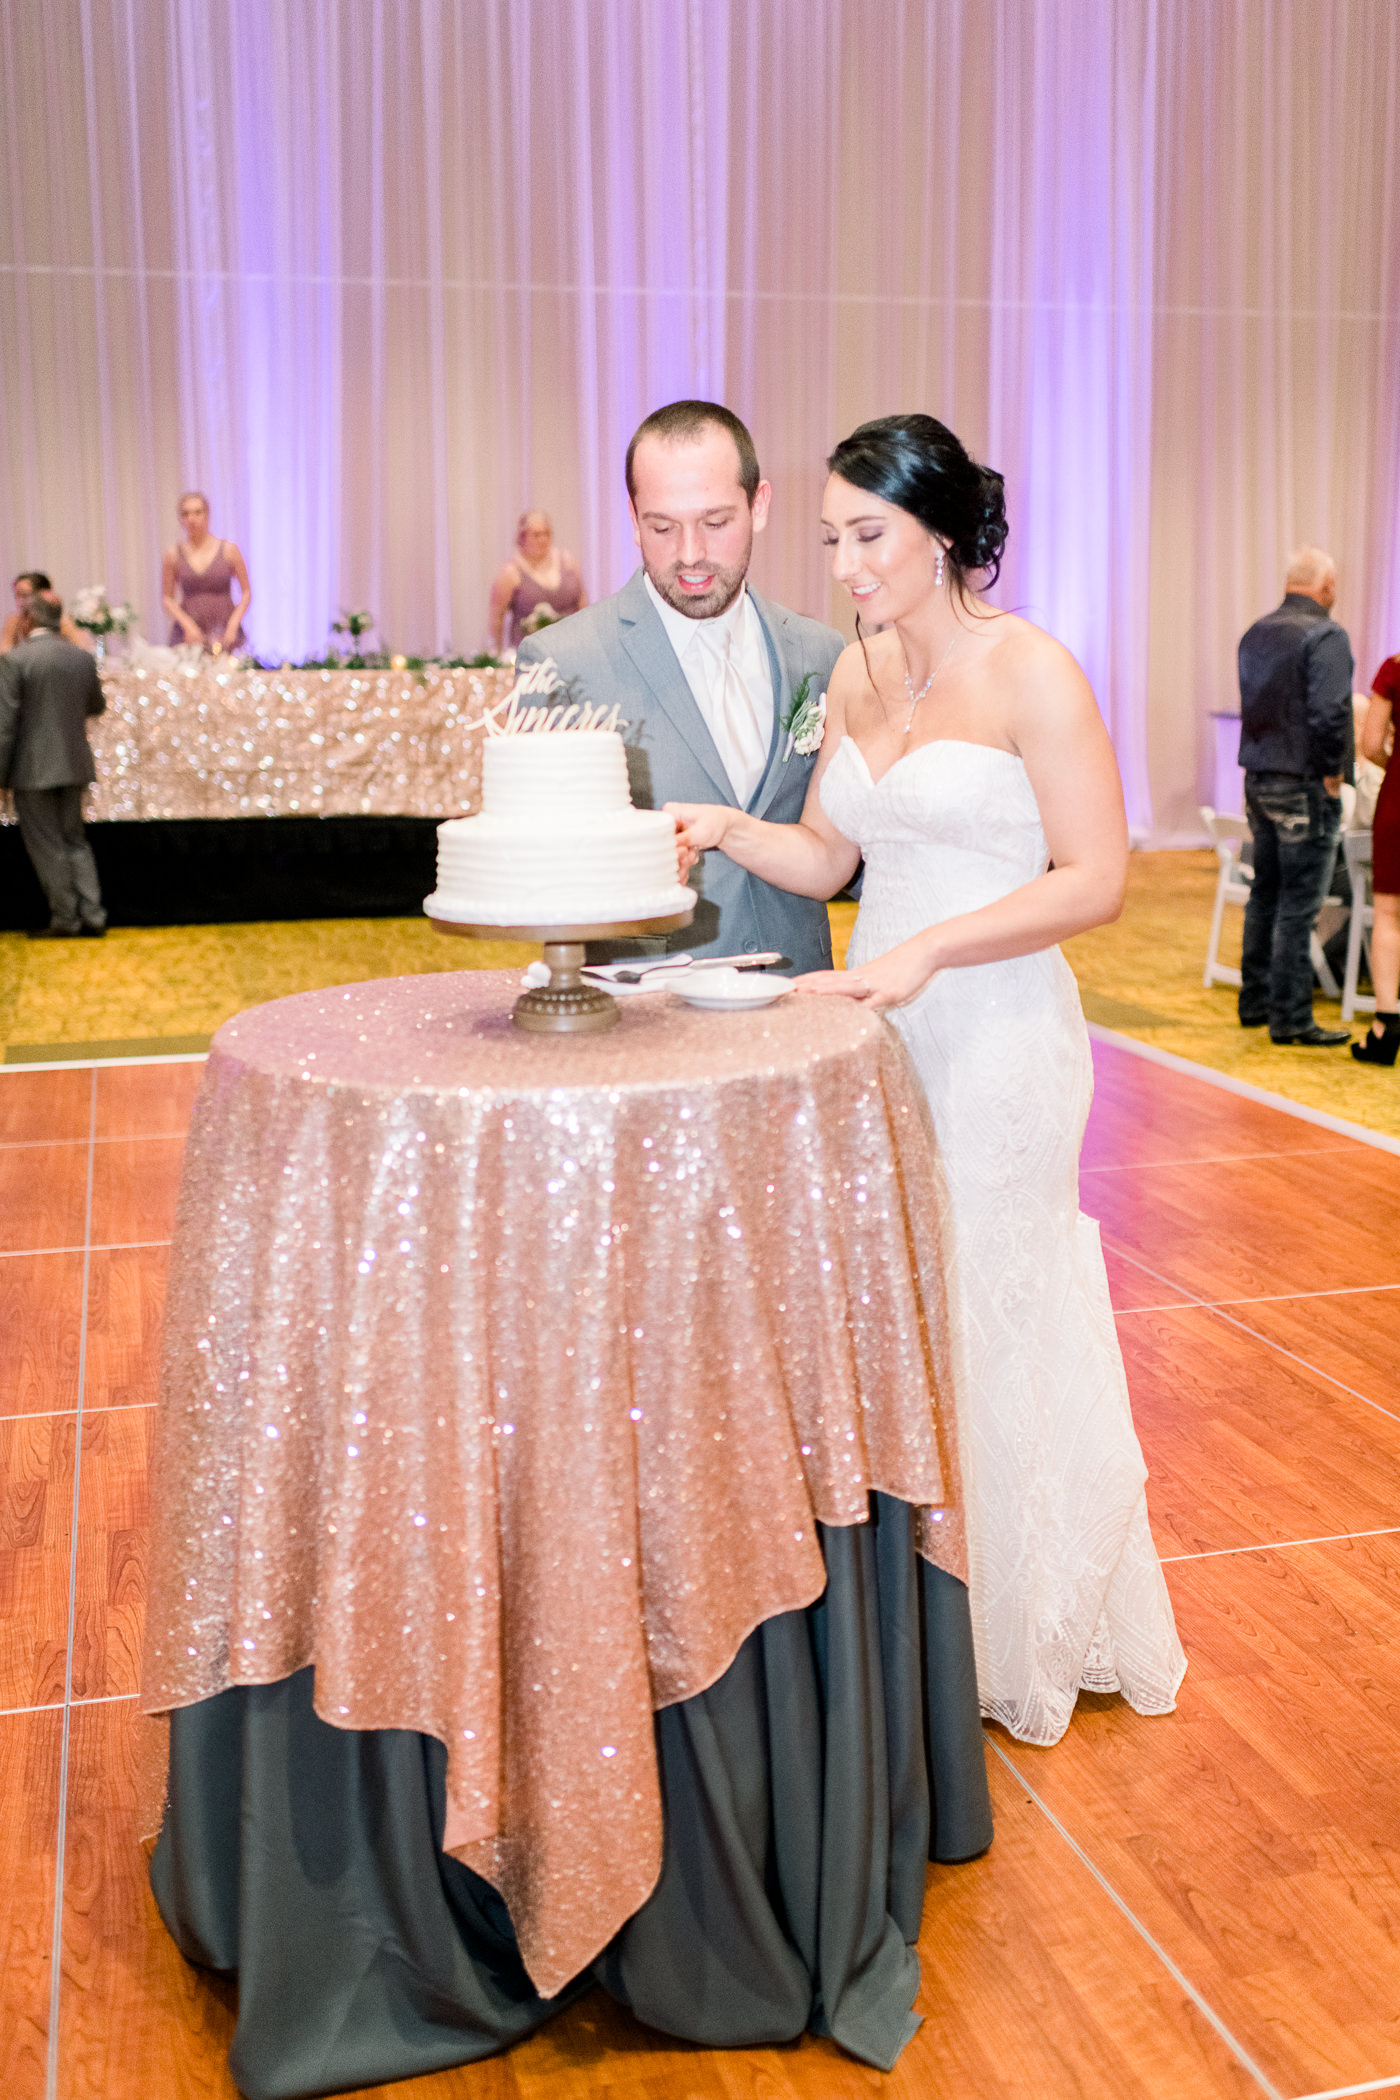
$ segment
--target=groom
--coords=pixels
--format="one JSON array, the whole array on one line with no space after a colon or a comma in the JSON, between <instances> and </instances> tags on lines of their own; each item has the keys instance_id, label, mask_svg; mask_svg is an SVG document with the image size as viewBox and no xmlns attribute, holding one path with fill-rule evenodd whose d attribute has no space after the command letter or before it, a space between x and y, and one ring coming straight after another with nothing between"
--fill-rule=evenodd
<instances>
[{"instance_id":1,"label":"groom","mask_svg":"<svg viewBox=\"0 0 1400 2100\"><path fill-rule=\"evenodd\" d=\"M836 631L761 598L745 584L755 533L765 529L771 496L748 431L731 411L712 402L680 401L657 410L640 425L627 450L626 477L633 531L643 564L622 590L521 643L516 660L521 667L552 657L575 699L620 706L634 803L655 808L669 801L728 803L774 823L799 820L815 758L794 751L785 726L804 681L811 701L823 694L843 643ZM795 974L831 967L830 929L824 904L781 891L715 853L687 878L701 894L691 925L667 937L607 952L781 953Z\"/></svg>"}]
</instances>

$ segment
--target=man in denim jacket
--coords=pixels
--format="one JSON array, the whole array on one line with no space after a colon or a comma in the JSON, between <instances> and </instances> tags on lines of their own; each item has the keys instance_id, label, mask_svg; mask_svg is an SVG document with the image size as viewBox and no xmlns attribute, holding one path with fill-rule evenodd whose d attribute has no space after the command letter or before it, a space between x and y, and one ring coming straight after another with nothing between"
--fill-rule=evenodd
<instances>
[{"instance_id":1,"label":"man in denim jacket","mask_svg":"<svg viewBox=\"0 0 1400 2100\"><path fill-rule=\"evenodd\" d=\"M1329 616L1337 594L1336 563L1321 549L1306 547L1289 562L1282 604L1248 629L1237 650L1243 721L1238 764L1245 770L1246 811L1253 834L1253 880L1246 910L1238 1010L1243 1027L1268 1025L1272 1042L1332 1047L1349 1041L1349 1031L1324 1029L1313 1020L1310 939L1330 883L1341 825L1340 785L1353 771L1352 654L1346 631Z\"/></svg>"}]
</instances>

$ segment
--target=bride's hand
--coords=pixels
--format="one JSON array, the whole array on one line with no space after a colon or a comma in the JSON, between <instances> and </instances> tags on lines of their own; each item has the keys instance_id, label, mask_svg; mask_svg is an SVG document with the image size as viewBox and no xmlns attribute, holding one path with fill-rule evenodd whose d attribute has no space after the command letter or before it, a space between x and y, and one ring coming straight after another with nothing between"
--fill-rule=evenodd
<instances>
[{"instance_id":1,"label":"bride's hand","mask_svg":"<svg viewBox=\"0 0 1400 2100\"><path fill-rule=\"evenodd\" d=\"M720 847L736 811L722 805L697 805L669 802L662 807L676 821L679 879L683 881L686 875L707 850Z\"/></svg>"},{"instance_id":2,"label":"bride's hand","mask_svg":"<svg viewBox=\"0 0 1400 2100\"><path fill-rule=\"evenodd\" d=\"M919 996L938 973L938 961L918 940L904 943L856 970L828 971L807 974L792 980L797 989L826 996L842 996L864 1003L878 1012L905 1005Z\"/></svg>"}]
</instances>

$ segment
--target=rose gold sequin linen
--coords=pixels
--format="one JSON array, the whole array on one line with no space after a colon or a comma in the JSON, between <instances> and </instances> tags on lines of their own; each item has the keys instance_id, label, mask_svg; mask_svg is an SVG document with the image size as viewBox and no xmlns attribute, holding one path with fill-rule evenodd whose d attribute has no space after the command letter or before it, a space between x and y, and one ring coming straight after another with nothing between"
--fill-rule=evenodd
<instances>
[{"instance_id":1,"label":"rose gold sequin linen","mask_svg":"<svg viewBox=\"0 0 1400 2100\"><path fill-rule=\"evenodd\" d=\"M446 817L468 809L480 798L481 715L509 690L512 673L497 671L246 671L222 668L212 659L191 672L151 673L122 668L103 671L107 711L88 725L98 777L86 800L87 821L358 814Z\"/></svg>"},{"instance_id":2,"label":"rose gold sequin linen","mask_svg":"<svg viewBox=\"0 0 1400 2100\"><path fill-rule=\"evenodd\" d=\"M872 1487L922 1506L928 1557L965 1574L941 1284L942 1189L922 1097L893 1030L857 1005L796 995L760 1012L704 1014L664 996L630 1001L606 1037L526 1037L509 1026L513 977L471 973L373 983L279 1001L232 1020L217 1035L192 1123L173 1254L154 1490L154 1547L142 1703L156 1712L315 1665L318 1714L343 1728L407 1727L438 1735L449 1749L446 1847L501 1889L536 1985L552 1994L580 1969L648 1895L660 1866L661 1821L651 1713L714 1682L756 1623L818 1596L825 1576L815 1525L863 1521Z\"/></svg>"}]
</instances>

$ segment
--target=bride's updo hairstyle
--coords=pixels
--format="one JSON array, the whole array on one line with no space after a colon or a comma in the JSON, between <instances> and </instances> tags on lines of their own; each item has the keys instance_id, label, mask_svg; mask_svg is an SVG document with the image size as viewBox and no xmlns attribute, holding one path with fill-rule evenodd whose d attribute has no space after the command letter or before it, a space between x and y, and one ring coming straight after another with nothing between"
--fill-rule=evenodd
<instances>
[{"instance_id":1,"label":"bride's updo hairstyle","mask_svg":"<svg viewBox=\"0 0 1400 2100\"><path fill-rule=\"evenodd\" d=\"M866 422L838 444L826 463L830 472L908 513L945 544L954 587L964 594L970 573L984 574L988 583L996 580L1007 535L1002 475L973 461L957 435L930 415L911 411Z\"/></svg>"}]
</instances>

